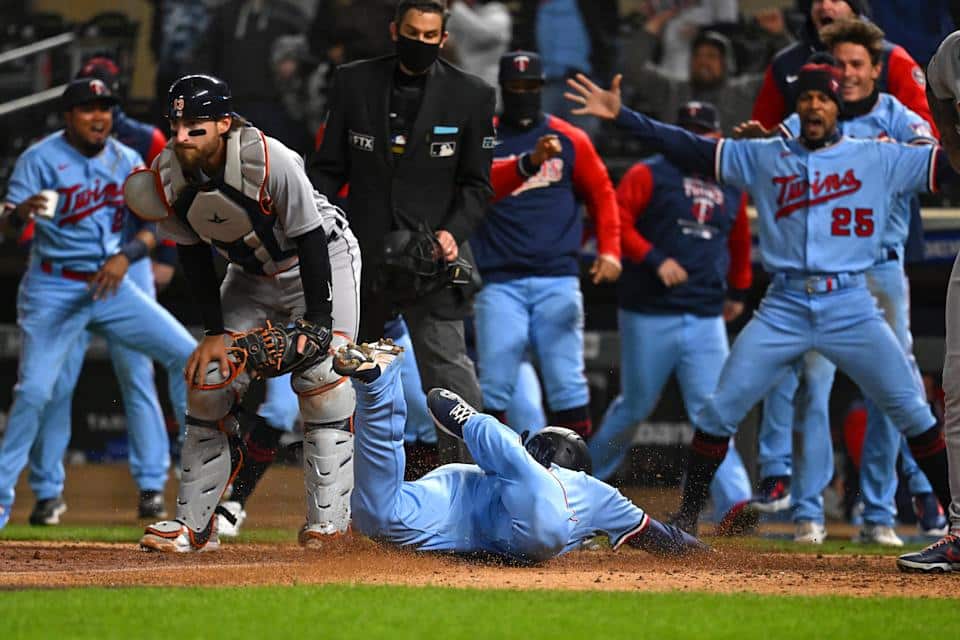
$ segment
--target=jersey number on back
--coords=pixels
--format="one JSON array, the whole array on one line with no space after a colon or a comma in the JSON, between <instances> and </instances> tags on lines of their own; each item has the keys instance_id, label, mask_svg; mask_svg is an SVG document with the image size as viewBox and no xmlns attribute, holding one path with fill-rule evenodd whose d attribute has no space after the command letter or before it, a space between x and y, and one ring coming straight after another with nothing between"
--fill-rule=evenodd
<instances>
[{"instance_id":1,"label":"jersey number on back","mask_svg":"<svg viewBox=\"0 0 960 640\"><path fill-rule=\"evenodd\" d=\"M875 228L872 209L858 208L853 212L847 208L840 207L833 210L832 217L831 234L834 236L851 236L851 222L853 234L859 237L868 237L873 235Z\"/></svg>"}]
</instances>

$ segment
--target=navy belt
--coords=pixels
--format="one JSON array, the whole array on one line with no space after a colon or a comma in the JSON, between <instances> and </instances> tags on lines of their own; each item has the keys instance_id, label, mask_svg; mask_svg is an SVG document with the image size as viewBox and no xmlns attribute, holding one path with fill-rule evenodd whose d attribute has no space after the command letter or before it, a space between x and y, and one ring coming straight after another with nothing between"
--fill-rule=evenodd
<instances>
[{"instance_id":1,"label":"navy belt","mask_svg":"<svg viewBox=\"0 0 960 640\"><path fill-rule=\"evenodd\" d=\"M865 276L861 273L817 274L806 275L779 273L774 276L772 286L779 289L802 292L809 294L817 294L828 293L844 289L865 286Z\"/></svg>"},{"instance_id":2,"label":"navy belt","mask_svg":"<svg viewBox=\"0 0 960 640\"><path fill-rule=\"evenodd\" d=\"M893 247L884 247L881 252L881 258L880 262L899 261L900 257L897 249Z\"/></svg>"}]
</instances>

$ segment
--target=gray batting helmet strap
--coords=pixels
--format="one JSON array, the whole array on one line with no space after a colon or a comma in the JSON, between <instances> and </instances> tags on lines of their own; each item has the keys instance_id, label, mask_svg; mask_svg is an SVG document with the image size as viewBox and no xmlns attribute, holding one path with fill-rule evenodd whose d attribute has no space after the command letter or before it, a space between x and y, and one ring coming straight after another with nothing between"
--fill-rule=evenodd
<instances>
[{"instance_id":1,"label":"gray batting helmet strap","mask_svg":"<svg viewBox=\"0 0 960 640\"><path fill-rule=\"evenodd\" d=\"M525 448L535 460L548 469L553 464L576 471L592 473L592 463L587 445L583 438L574 431L563 427L548 426L528 438L526 433L523 434Z\"/></svg>"},{"instance_id":2,"label":"gray batting helmet strap","mask_svg":"<svg viewBox=\"0 0 960 640\"><path fill-rule=\"evenodd\" d=\"M184 76L173 83L168 92L168 118L172 120L181 119L214 119L233 115L231 93L227 83L213 76L198 74Z\"/></svg>"}]
</instances>

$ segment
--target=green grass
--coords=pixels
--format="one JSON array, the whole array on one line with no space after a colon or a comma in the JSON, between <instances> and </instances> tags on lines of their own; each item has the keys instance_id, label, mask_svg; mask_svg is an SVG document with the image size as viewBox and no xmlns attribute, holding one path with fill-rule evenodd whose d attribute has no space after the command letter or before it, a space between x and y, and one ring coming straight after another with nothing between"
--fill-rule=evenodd
<instances>
[{"instance_id":1,"label":"green grass","mask_svg":"<svg viewBox=\"0 0 960 640\"><path fill-rule=\"evenodd\" d=\"M41 527L19 524L11 524L0 530L0 543L6 540L29 541L96 542L123 542L136 543L143 534L143 527L137 526L63 526ZM279 529L263 528L244 531L239 537L225 540L225 544L238 543L296 543L298 532L294 529Z\"/></svg>"},{"instance_id":2,"label":"green grass","mask_svg":"<svg viewBox=\"0 0 960 640\"><path fill-rule=\"evenodd\" d=\"M894 548L871 544L872 545L854 543L848 539L826 539L822 545L812 545L798 544L789 539L785 539L758 537L746 537L742 538L706 538L707 542L718 549L751 549L761 552L790 553L861 556L870 555L895 556L905 553L922 549L934 541L920 543L916 542L907 542L903 548Z\"/></svg>"},{"instance_id":3,"label":"green grass","mask_svg":"<svg viewBox=\"0 0 960 640\"><path fill-rule=\"evenodd\" d=\"M328 586L225 589L83 589L10 592L0 595L0 628L3 638L184 638L271 638L405 639L410 638L521 638L525 639L628 638L762 639L821 638L865 639L936 637L960 625L960 609L951 602L933 600L784 597L736 595L518 591L393 587Z\"/></svg>"}]
</instances>

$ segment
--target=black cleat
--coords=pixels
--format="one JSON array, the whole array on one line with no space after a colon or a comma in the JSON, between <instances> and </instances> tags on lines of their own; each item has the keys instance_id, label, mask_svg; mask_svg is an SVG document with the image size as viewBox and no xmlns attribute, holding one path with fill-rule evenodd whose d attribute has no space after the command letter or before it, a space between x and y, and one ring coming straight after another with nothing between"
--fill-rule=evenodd
<instances>
[{"instance_id":1,"label":"black cleat","mask_svg":"<svg viewBox=\"0 0 960 640\"><path fill-rule=\"evenodd\" d=\"M29 524L36 526L50 526L60 524L60 516L67 511L67 506L60 496L54 498L39 500L35 504L34 508L29 517Z\"/></svg>"},{"instance_id":2,"label":"black cleat","mask_svg":"<svg viewBox=\"0 0 960 640\"><path fill-rule=\"evenodd\" d=\"M167 513L162 492L151 490L140 491L138 505L138 518L147 519L163 520L167 517Z\"/></svg>"},{"instance_id":3,"label":"black cleat","mask_svg":"<svg viewBox=\"0 0 960 640\"><path fill-rule=\"evenodd\" d=\"M430 390L427 396L427 406L433 420L437 427L446 433L459 439L463 440L463 426L470 417L479 413L475 409L454 392L445 389L435 388Z\"/></svg>"}]
</instances>

